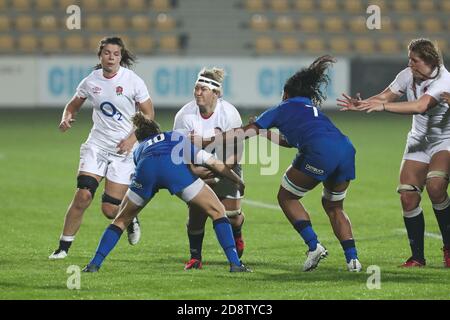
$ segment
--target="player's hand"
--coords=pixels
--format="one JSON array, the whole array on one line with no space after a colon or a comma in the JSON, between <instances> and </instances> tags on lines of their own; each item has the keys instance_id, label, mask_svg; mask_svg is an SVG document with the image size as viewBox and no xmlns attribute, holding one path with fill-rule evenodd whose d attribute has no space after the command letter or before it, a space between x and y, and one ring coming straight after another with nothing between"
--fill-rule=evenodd
<instances>
[{"instance_id":1,"label":"player's hand","mask_svg":"<svg viewBox=\"0 0 450 320\"><path fill-rule=\"evenodd\" d=\"M124 154L128 155L131 151L135 143L134 139L128 138L124 138L126 139L122 139L116 147L118 149L117 153L120 154Z\"/></svg>"},{"instance_id":2,"label":"player's hand","mask_svg":"<svg viewBox=\"0 0 450 320\"><path fill-rule=\"evenodd\" d=\"M71 124L75 122L76 120L72 118L67 118L69 119L64 119L60 122L59 126L59 130L62 132L64 132L71 128Z\"/></svg>"},{"instance_id":3,"label":"player's hand","mask_svg":"<svg viewBox=\"0 0 450 320\"><path fill-rule=\"evenodd\" d=\"M376 111L384 111L385 109L384 105L379 103L373 103L365 101L356 107L360 111L365 111L368 113L370 113Z\"/></svg>"},{"instance_id":4,"label":"player's hand","mask_svg":"<svg viewBox=\"0 0 450 320\"><path fill-rule=\"evenodd\" d=\"M448 104L450 103L450 93L448 92L443 92L440 96L440 97L442 100L444 102Z\"/></svg>"},{"instance_id":5,"label":"player's hand","mask_svg":"<svg viewBox=\"0 0 450 320\"><path fill-rule=\"evenodd\" d=\"M359 93L357 93L356 98L354 98L344 93L342 94L343 98L339 99L337 99L337 105L341 107L340 111L360 111L359 107L364 100L363 101Z\"/></svg>"}]
</instances>

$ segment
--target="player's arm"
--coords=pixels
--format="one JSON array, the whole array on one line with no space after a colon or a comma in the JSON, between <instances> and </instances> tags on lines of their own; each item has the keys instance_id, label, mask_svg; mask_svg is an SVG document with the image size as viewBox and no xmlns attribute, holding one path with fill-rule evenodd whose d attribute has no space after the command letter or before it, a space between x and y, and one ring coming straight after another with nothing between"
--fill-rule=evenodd
<instances>
[{"instance_id":1,"label":"player's arm","mask_svg":"<svg viewBox=\"0 0 450 320\"><path fill-rule=\"evenodd\" d=\"M217 159L213 156L212 155L209 159L204 162L204 165L212 171L217 174L233 182L239 187L239 191L243 194L244 189L245 185L241 178L225 164L221 161Z\"/></svg>"},{"instance_id":2,"label":"player's arm","mask_svg":"<svg viewBox=\"0 0 450 320\"><path fill-rule=\"evenodd\" d=\"M338 101L337 105L341 107L340 111L362 111L358 108L365 103L377 104L381 104L395 101L401 96L395 93L388 87L380 93L366 99L362 99L359 93L354 98L344 93L342 94L343 98L336 100Z\"/></svg>"},{"instance_id":3,"label":"player's arm","mask_svg":"<svg viewBox=\"0 0 450 320\"><path fill-rule=\"evenodd\" d=\"M269 140L274 143L279 145L280 146L288 148L292 148L292 147L285 138L284 136L272 130L267 130L266 133L260 135L267 137L266 138Z\"/></svg>"},{"instance_id":4,"label":"player's arm","mask_svg":"<svg viewBox=\"0 0 450 320\"><path fill-rule=\"evenodd\" d=\"M118 154L120 154L129 153L132 149L134 145L137 141L137 139L134 133L134 127L127 136L127 137L121 140L117 146L118 150ZM154 118L154 110L153 105L151 99L147 99L146 101L140 103L136 101L136 107L137 105L139 111L147 118L153 120Z\"/></svg>"},{"instance_id":5,"label":"player's arm","mask_svg":"<svg viewBox=\"0 0 450 320\"><path fill-rule=\"evenodd\" d=\"M387 111L392 113L403 114L409 114L407 115L416 114L421 114L434 107L438 104L437 100L431 96L427 94L425 94L417 100L404 102L389 102L381 103L377 101L373 102L366 102L362 104L358 107L359 110L364 111L368 113L375 111Z\"/></svg>"},{"instance_id":6,"label":"player's arm","mask_svg":"<svg viewBox=\"0 0 450 320\"><path fill-rule=\"evenodd\" d=\"M76 95L67 103L65 107L63 112L61 121L59 125L59 131L64 132L71 128L71 124L76 121L76 115L82 106L86 99L87 98L82 98Z\"/></svg>"}]
</instances>

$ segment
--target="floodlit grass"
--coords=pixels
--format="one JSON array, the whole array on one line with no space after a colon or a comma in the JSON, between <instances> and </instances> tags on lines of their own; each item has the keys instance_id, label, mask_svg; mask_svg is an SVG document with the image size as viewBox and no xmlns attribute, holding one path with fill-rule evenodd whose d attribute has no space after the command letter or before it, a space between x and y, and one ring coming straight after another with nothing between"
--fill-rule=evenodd
<instances>
[{"instance_id":1,"label":"floodlit grass","mask_svg":"<svg viewBox=\"0 0 450 320\"><path fill-rule=\"evenodd\" d=\"M342 250L321 207L321 187L309 193L302 202L311 213L313 225L321 241L328 249L330 254L313 273L300 272L305 256L306 246L277 207L276 196L281 176L294 157L295 151L286 149L281 151L279 171L275 175L261 176L259 165L244 165L246 185L246 198L253 202L242 205L247 218L242 232L247 243L243 259L255 272L250 274L229 274L225 257L218 244L209 221L207 225L203 253L205 265L203 270L183 271L183 263L188 260L188 243L185 227L187 212L185 204L162 190L140 214L143 235L141 241L136 247L128 245L125 234L105 262L98 274L81 274L81 290L69 290L66 285L69 275L66 269L72 265L83 267L90 259L108 222L100 212L101 186L92 205L85 214L83 223L67 259L60 261L49 261L47 257L57 245L66 209L75 191L80 144L86 139L91 125L90 110L82 111L72 130L62 135L57 129L62 110L46 111L37 109L18 112L1 110L0 115L0 188L1 200L0 249L0 299L443 299L450 297L449 270L442 267L441 240L430 237L426 238L427 268L404 270L396 267L409 256L409 247L405 235L398 196L395 192L400 161L411 119L404 116L331 113L330 117L352 140L357 150L357 178L350 186L345 208L352 221L357 245L364 272L354 274L347 272ZM366 283L370 275L365 272L369 265L378 265L381 271L381 290L368 290ZM427 232L440 234L428 198L423 196ZM157 119L165 130L170 130L174 112L163 113L157 110ZM254 202L273 205L269 208L257 207Z\"/></svg>"}]
</instances>

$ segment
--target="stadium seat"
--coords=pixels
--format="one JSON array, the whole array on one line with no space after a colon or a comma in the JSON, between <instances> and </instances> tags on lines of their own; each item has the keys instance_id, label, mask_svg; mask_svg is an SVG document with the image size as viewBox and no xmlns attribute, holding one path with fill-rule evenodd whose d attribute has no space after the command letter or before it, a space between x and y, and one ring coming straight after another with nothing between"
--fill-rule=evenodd
<instances>
[{"instance_id":1,"label":"stadium seat","mask_svg":"<svg viewBox=\"0 0 450 320\"><path fill-rule=\"evenodd\" d=\"M312 12L315 8L314 4L314 0L296 0L294 3L294 8L300 13L307 13Z\"/></svg>"},{"instance_id":2,"label":"stadium seat","mask_svg":"<svg viewBox=\"0 0 450 320\"><path fill-rule=\"evenodd\" d=\"M35 53L38 49L38 41L36 37L30 34L24 34L26 35L21 35L18 39L18 48L21 52L26 53Z\"/></svg>"},{"instance_id":3,"label":"stadium seat","mask_svg":"<svg viewBox=\"0 0 450 320\"><path fill-rule=\"evenodd\" d=\"M330 17L324 20L324 27L325 31L331 33L342 32L345 30L344 26L344 22L338 15Z\"/></svg>"},{"instance_id":4,"label":"stadium seat","mask_svg":"<svg viewBox=\"0 0 450 320\"><path fill-rule=\"evenodd\" d=\"M441 22L438 17L432 18L433 17L429 17L422 21L423 30L426 32L431 33L437 33L444 32Z\"/></svg>"},{"instance_id":5,"label":"stadium seat","mask_svg":"<svg viewBox=\"0 0 450 320\"><path fill-rule=\"evenodd\" d=\"M92 35L87 39L88 43L88 47L91 52L95 52L96 55L99 45L100 40L103 38L103 35Z\"/></svg>"},{"instance_id":6,"label":"stadium seat","mask_svg":"<svg viewBox=\"0 0 450 320\"><path fill-rule=\"evenodd\" d=\"M405 17L406 18L401 18L398 22L398 30L405 33L412 32L417 32L418 26L415 18Z\"/></svg>"},{"instance_id":7,"label":"stadium seat","mask_svg":"<svg viewBox=\"0 0 450 320\"><path fill-rule=\"evenodd\" d=\"M326 13L337 12L339 8L337 0L320 0L320 5L319 3L320 9L321 11Z\"/></svg>"},{"instance_id":8,"label":"stadium seat","mask_svg":"<svg viewBox=\"0 0 450 320\"><path fill-rule=\"evenodd\" d=\"M281 16L276 17L275 24L275 30L281 32L291 32L295 31L295 25L293 20L291 17L283 15L279 15Z\"/></svg>"},{"instance_id":9,"label":"stadium seat","mask_svg":"<svg viewBox=\"0 0 450 320\"><path fill-rule=\"evenodd\" d=\"M439 1L441 2L441 11L445 13L450 13L450 1L446 0Z\"/></svg>"},{"instance_id":10,"label":"stadium seat","mask_svg":"<svg viewBox=\"0 0 450 320\"><path fill-rule=\"evenodd\" d=\"M171 5L170 0L151 0L151 10L158 12L166 12L171 10Z\"/></svg>"},{"instance_id":11,"label":"stadium seat","mask_svg":"<svg viewBox=\"0 0 450 320\"><path fill-rule=\"evenodd\" d=\"M400 52L400 49L399 44L397 40L393 38L381 38L378 43L379 51L384 54L395 54Z\"/></svg>"},{"instance_id":12,"label":"stadium seat","mask_svg":"<svg viewBox=\"0 0 450 320\"><path fill-rule=\"evenodd\" d=\"M178 36L174 35L165 35L167 36L162 36L159 41L159 51L165 53L176 53L180 50L179 44L179 40Z\"/></svg>"},{"instance_id":13,"label":"stadium seat","mask_svg":"<svg viewBox=\"0 0 450 320\"><path fill-rule=\"evenodd\" d=\"M7 0L0 0L0 12L6 12L6 11L8 8L8 4Z\"/></svg>"},{"instance_id":14,"label":"stadium seat","mask_svg":"<svg viewBox=\"0 0 450 320\"><path fill-rule=\"evenodd\" d=\"M390 17L386 16L382 16L381 21L381 27L380 32L387 33L392 33L394 29L393 26L392 20Z\"/></svg>"},{"instance_id":15,"label":"stadium seat","mask_svg":"<svg viewBox=\"0 0 450 320\"><path fill-rule=\"evenodd\" d=\"M303 46L307 53L315 54L322 53L326 50L326 46L324 40L320 38L312 38L304 41L304 45Z\"/></svg>"},{"instance_id":16,"label":"stadium seat","mask_svg":"<svg viewBox=\"0 0 450 320\"><path fill-rule=\"evenodd\" d=\"M71 5L76 4L78 3L73 0L57 0L57 3L59 3L59 9L63 11L64 12L66 12L67 8ZM79 3L78 4L79 6Z\"/></svg>"},{"instance_id":17,"label":"stadium seat","mask_svg":"<svg viewBox=\"0 0 450 320\"><path fill-rule=\"evenodd\" d=\"M354 40L353 46L355 50L358 54L371 54L375 53L375 45L373 40L369 38L358 38Z\"/></svg>"},{"instance_id":18,"label":"stadium seat","mask_svg":"<svg viewBox=\"0 0 450 320\"><path fill-rule=\"evenodd\" d=\"M39 11L53 11L54 9L54 5L53 0L36 0L36 9Z\"/></svg>"},{"instance_id":19,"label":"stadium seat","mask_svg":"<svg viewBox=\"0 0 450 320\"><path fill-rule=\"evenodd\" d=\"M397 13L401 13L403 14L412 12L412 5L410 0L394 0L396 1L392 1L392 4L393 10L397 12Z\"/></svg>"},{"instance_id":20,"label":"stadium seat","mask_svg":"<svg viewBox=\"0 0 450 320\"><path fill-rule=\"evenodd\" d=\"M385 1L383 0L371 0L367 2L368 7L370 5L375 5L379 7L382 13L384 12L388 12L387 6Z\"/></svg>"},{"instance_id":21,"label":"stadium seat","mask_svg":"<svg viewBox=\"0 0 450 320\"><path fill-rule=\"evenodd\" d=\"M0 53L11 53L16 51L14 45L14 39L12 36L8 35L0 35Z\"/></svg>"},{"instance_id":22,"label":"stadium seat","mask_svg":"<svg viewBox=\"0 0 450 320\"><path fill-rule=\"evenodd\" d=\"M108 30L112 31L113 32L125 32L127 29L127 23L126 18L122 15L110 15L107 20Z\"/></svg>"},{"instance_id":23,"label":"stadium seat","mask_svg":"<svg viewBox=\"0 0 450 320\"><path fill-rule=\"evenodd\" d=\"M286 36L281 38L279 43L280 45L280 49L281 53L286 54L298 54L300 50L300 48L299 41L294 37L290 37Z\"/></svg>"},{"instance_id":24,"label":"stadium seat","mask_svg":"<svg viewBox=\"0 0 450 320\"><path fill-rule=\"evenodd\" d=\"M50 32L51 31L56 31L58 28L58 24L56 19L54 15L41 15L38 22L39 26L39 29L42 31Z\"/></svg>"},{"instance_id":25,"label":"stadium seat","mask_svg":"<svg viewBox=\"0 0 450 320\"><path fill-rule=\"evenodd\" d=\"M131 50L137 53L143 53L145 54L150 53L155 50L154 49L154 41L151 36L147 35L139 35L134 38L133 41L132 45Z\"/></svg>"},{"instance_id":26,"label":"stadium seat","mask_svg":"<svg viewBox=\"0 0 450 320\"><path fill-rule=\"evenodd\" d=\"M122 2L122 0L106 0L104 4L104 8L109 11L123 11L126 7L127 6L126 2Z\"/></svg>"},{"instance_id":27,"label":"stadium seat","mask_svg":"<svg viewBox=\"0 0 450 320\"><path fill-rule=\"evenodd\" d=\"M10 27L11 23L10 18L6 15L1 15L0 18L0 32L5 32L10 30Z\"/></svg>"},{"instance_id":28,"label":"stadium seat","mask_svg":"<svg viewBox=\"0 0 450 320\"><path fill-rule=\"evenodd\" d=\"M42 37L41 42L41 48L44 53L58 53L62 51L62 45L60 37L56 35L46 35Z\"/></svg>"},{"instance_id":29,"label":"stadium seat","mask_svg":"<svg viewBox=\"0 0 450 320\"><path fill-rule=\"evenodd\" d=\"M334 37L329 41L329 45L331 53L332 54L349 54L351 51L351 46L350 42L347 38L341 37Z\"/></svg>"},{"instance_id":30,"label":"stadium seat","mask_svg":"<svg viewBox=\"0 0 450 320\"><path fill-rule=\"evenodd\" d=\"M32 4L31 0L11 0L11 6L14 10L19 11L28 11L32 9Z\"/></svg>"},{"instance_id":31,"label":"stadium seat","mask_svg":"<svg viewBox=\"0 0 450 320\"><path fill-rule=\"evenodd\" d=\"M134 15L131 19L131 26L133 31L145 32L150 30L150 19L145 15L137 14L139 15Z\"/></svg>"},{"instance_id":32,"label":"stadium seat","mask_svg":"<svg viewBox=\"0 0 450 320\"><path fill-rule=\"evenodd\" d=\"M346 0L344 3L344 8L347 13L352 14L365 14L366 10L366 8L362 6L361 0Z\"/></svg>"},{"instance_id":33,"label":"stadium seat","mask_svg":"<svg viewBox=\"0 0 450 320\"><path fill-rule=\"evenodd\" d=\"M15 26L17 31L25 32L33 30L34 26L33 19L30 15L20 15L22 16L17 16L15 22Z\"/></svg>"},{"instance_id":34,"label":"stadium seat","mask_svg":"<svg viewBox=\"0 0 450 320\"><path fill-rule=\"evenodd\" d=\"M269 1L269 8L276 13L285 13L289 11L290 9L289 1L287 0L278 0L276 1Z\"/></svg>"},{"instance_id":35,"label":"stadium seat","mask_svg":"<svg viewBox=\"0 0 450 320\"><path fill-rule=\"evenodd\" d=\"M133 12L145 13L148 9L147 3L146 0L127 0L127 9Z\"/></svg>"},{"instance_id":36,"label":"stadium seat","mask_svg":"<svg viewBox=\"0 0 450 320\"><path fill-rule=\"evenodd\" d=\"M84 38L80 35L68 35L70 36L66 36L64 40L65 44L65 50L71 53L78 53L85 52L86 50Z\"/></svg>"},{"instance_id":37,"label":"stadium seat","mask_svg":"<svg viewBox=\"0 0 450 320\"><path fill-rule=\"evenodd\" d=\"M434 13L436 10L435 2L432 0L428 0L426 1L418 1L417 6L418 12L422 13L423 14L427 14Z\"/></svg>"},{"instance_id":38,"label":"stadium seat","mask_svg":"<svg viewBox=\"0 0 450 320\"><path fill-rule=\"evenodd\" d=\"M102 16L97 14L85 14L87 15L85 23L85 26L88 31L98 31L96 32L104 31L104 21Z\"/></svg>"},{"instance_id":39,"label":"stadium seat","mask_svg":"<svg viewBox=\"0 0 450 320\"><path fill-rule=\"evenodd\" d=\"M172 31L174 30L176 26L176 22L174 18L171 16L165 13L161 13L157 15L156 20L156 29L159 31L165 32Z\"/></svg>"},{"instance_id":40,"label":"stadium seat","mask_svg":"<svg viewBox=\"0 0 450 320\"><path fill-rule=\"evenodd\" d=\"M362 16L358 16L350 19L348 26L351 32L354 33L364 33L369 31L366 25L366 17Z\"/></svg>"},{"instance_id":41,"label":"stadium seat","mask_svg":"<svg viewBox=\"0 0 450 320\"><path fill-rule=\"evenodd\" d=\"M101 6L100 0L81 0L81 3L80 8L82 8L83 12L89 13L90 12L95 12L100 10L103 9L102 4Z\"/></svg>"},{"instance_id":42,"label":"stadium seat","mask_svg":"<svg viewBox=\"0 0 450 320\"><path fill-rule=\"evenodd\" d=\"M270 23L266 16L261 14L253 14L250 21L250 29L254 31L261 32L268 31L270 28Z\"/></svg>"},{"instance_id":43,"label":"stadium seat","mask_svg":"<svg viewBox=\"0 0 450 320\"><path fill-rule=\"evenodd\" d=\"M274 41L271 37L267 36L260 36L256 38L254 45L255 53L261 55L270 54L274 53L276 47Z\"/></svg>"},{"instance_id":44,"label":"stadium seat","mask_svg":"<svg viewBox=\"0 0 450 320\"><path fill-rule=\"evenodd\" d=\"M447 49L450 49L448 46L448 40L444 39L437 39L436 41L438 46L441 53L444 52L444 53L447 52Z\"/></svg>"},{"instance_id":45,"label":"stadium seat","mask_svg":"<svg viewBox=\"0 0 450 320\"><path fill-rule=\"evenodd\" d=\"M266 9L265 8L263 0L245 0L244 4L244 8L248 11L251 12L262 12Z\"/></svg>"},{"instance_id":46,"label":"stadium seat","mask_svg":"<svg viewBox=\"0 0 450 320\"><path fill-rule=\"evenodd\" d=\"M312 16L308 16L308 17L301 18L299 22L299 27L301 32L319 32L320 30L320 20Z\"/></svg>"}]
</instances>

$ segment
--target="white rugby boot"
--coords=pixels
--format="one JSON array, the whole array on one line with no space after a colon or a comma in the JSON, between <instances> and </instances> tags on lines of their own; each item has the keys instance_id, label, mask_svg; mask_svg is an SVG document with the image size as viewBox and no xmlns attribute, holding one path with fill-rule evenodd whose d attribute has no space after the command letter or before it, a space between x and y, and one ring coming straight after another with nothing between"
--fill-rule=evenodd
<instances>
[{"instance_id":1,"label":"white rugby boot","mask_svg":"<svg viewBox=\"0 0 450 320\"><path fill-rule=\"evenodd\" d=\"M141 237L141 232L139 220L138 220L136 216L127 228L128 240L129 244L134 245L136 245L139 241Z\"/></svg>"},{"instance_id":2,"label":"white rugby boot","mask_svg":"<svg viewBox=\"0 0 450 320\"><path fill-rule=\"evenodd\" d=\"M360 272L362 270L362 266L358 259L351 259L349 263L347 263L348 271L353 272Z\"/></svg>"},{"instance_id":3,"label":"white rugby boot","mask_svg":"<svg viewBox=\"0 0 450 320\"><path fill-rule=\"evenodd\" d=\"M303 271L311 271L317 267L321 259L325 259L328 254L328 252L325 247L324 247L319 243L318 242L316 249L313 251L307 251L307 258L304 264Z\"/></svg>"}]
</instances>

